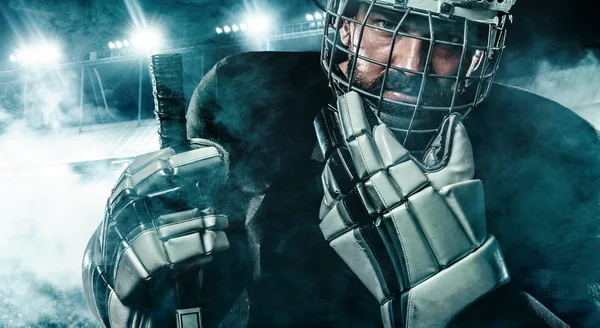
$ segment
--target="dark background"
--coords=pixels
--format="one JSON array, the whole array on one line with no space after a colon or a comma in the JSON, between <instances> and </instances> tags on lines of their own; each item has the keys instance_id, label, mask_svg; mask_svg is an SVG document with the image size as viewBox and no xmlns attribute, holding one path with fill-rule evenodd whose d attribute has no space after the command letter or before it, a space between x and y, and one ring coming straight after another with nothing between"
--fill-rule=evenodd
<instances>
[{"instance_id":1,"label":"dark background","mask_svg":"<svg viewBox=\"0 0 600 328\"><path fill-rule=\"evenodd\" d=\"M596 52L600 49L600 2L591 0L574 0L570 1L550 0L522 0L517 2L513 11L514 23L509 28L507 39L507 46L500 76L534 75L540 61L545 60L557 68L565 68L575 66L588 50Z\"/></svg>"}]
</instances>

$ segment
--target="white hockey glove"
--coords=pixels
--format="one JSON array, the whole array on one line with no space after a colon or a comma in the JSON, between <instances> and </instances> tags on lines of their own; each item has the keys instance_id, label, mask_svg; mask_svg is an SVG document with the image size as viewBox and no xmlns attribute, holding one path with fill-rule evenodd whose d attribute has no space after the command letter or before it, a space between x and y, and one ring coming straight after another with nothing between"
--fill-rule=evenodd
<instances>
[{"instance_id":1,"label":"white hockey glove","mask_svg":"<svg viewBox=\"0 0 600 328\"><path fill-rule=\"evenodd\" d=\"M105 220L101 234L101 248L104 265L99 269L103 271L104 278L122 304L147 301L149 284L153 282L170 285L169 281L159 281L175 272L198 269L212 260L212 254L227 250L230 244L224 231L228 226L228 216L215 212L216 197L228 174L228 160L225 151L218 145L205 140L191 139L189 151L176 154L170 147L137 157L120 177L108 200Z\"/></svg>"},{"instance_id":2,"label":"white hockey glove","mask_svg":"<svg viewBox=\"0 0 600 328\"><path fill-rule=\"evenodd\" d=\"M465 129L458 115L450 115L444 122L437 137L422 162L415 160L384 124L371 127L367 119L361 98L355 91L339 97L336 112L332 109L323 110L316 119L315 124L321 147L327 162L322 177L324 192L320 213L320 227L325 238L380 303L383 322L386 327L445 327L462 310L486 294L509 281L509 277L499 245L494 237L486 233L484 198L481 180L475 180L472 148Z\"/></svg>"}]
</instances>

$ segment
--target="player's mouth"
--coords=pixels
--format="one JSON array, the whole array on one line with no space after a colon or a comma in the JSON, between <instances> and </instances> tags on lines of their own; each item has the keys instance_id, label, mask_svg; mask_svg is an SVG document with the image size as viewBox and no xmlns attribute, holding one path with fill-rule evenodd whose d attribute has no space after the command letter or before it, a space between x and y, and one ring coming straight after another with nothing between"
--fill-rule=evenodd
<instances>
[{"instance_id":1,"label":"player's mouth","mask_svg":"<svg viewBox=\"0 0 600 328\"><path fill-rule=\"evenodd\" d=\"M413 103L413 104L417 102L417 97L415 96L408 95L399 91L384 91L383 97L386 99L408 103Z\"/></svg>"}]
</instances>

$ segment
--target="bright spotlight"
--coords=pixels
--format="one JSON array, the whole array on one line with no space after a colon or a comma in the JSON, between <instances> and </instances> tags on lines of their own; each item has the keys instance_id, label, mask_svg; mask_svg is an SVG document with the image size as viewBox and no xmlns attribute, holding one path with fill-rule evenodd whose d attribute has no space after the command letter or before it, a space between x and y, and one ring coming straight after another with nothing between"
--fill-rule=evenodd
<instances>
[{"instance_id":1,"label":"bright spotlight","mask_svg":"<svg viewBox=\"0 0 600 328\"><path fill-rule=\"evenodd\" d=\"M120 41L118 41L115 43L117 48L119 48L119 49L123 47L123 43Z\"/></svg>"},{"instance_id":2,"label":"bright spotlight","mask_svg":"<svg viewBox=\"0 0 600 328\"><path fill-rule=\"evenodd\" d=\"M53 44L45 44L40 47L39 52L39 56L43 58L45 54L45 59L44 57L43 61L53 61L51 62L57 61L60 57L60 52L57 46Z\"/></svg>"},{"instance_id":3,"label":"bright spotlight","mask_svg":"<svg viewBox=\"0 0 600 328\"><path fill-rule=\"evenodd\" d=\"M50 43L42 43L37 45L24 47L15 51L15 54L10 56L10 60L18 62L26 66L45 65L49 65L57 63L61 56L59 48L57 45Z\"/></svg>"},{"instance_id":4,"label":"bright spotlight","mask_svg":"<svg viewBox=\"0 0 600 328\"><path fill-rule=\"evenodd\" d=\"M250 16L248 20L247 21L247 29L250 34L257 35L263 33L263 34L267 32L270 26L270 22L268 18L266 16L262 15L257 15L255 16Z\"/></svg>"},{"instance_id":5,"label":"bright spotlight","mask_svg":"<svg viewBox=\"0 0 600 328\"><path fill-rule=\"evenodd\" d=\"M15 58L16 56L17 61L22 61L24 59L24 55L22 50L18 49L17 49L15 53Z\"/></svg>"},{"instance_id":6,"label":"bright spotlight","mask_svg":"<svg viewBox=\"0 0 600 328\"><path fill-rule=\"evenodd\" d=\"M123 46L126 47L128 47L130 44L128 40L124 40L123 42Z\"/></svg>"},{"instance_id":7,"label":"bright spotlight","mask_svg":"<svg viewBox=\"0 0 600 328\"><path fill-rule=\"evenodd\" d=\"M246 25L243 23L241 24L240 25L240 29L243 31L247 30L246 29Z\"/></svg>"},{"instance_id":8,"label":"bright spotlight","mask_svg":"<svg viewBox=\"0 0 600 328\"><path fill-rule=\"evenodd\" d=\"M314 17L312 15L308 14L306 16L306 20L309 21L313 21L314 19Z\"/></svg>"},{"instance_id":9,"label":"bright spotlight","mask_svg":"<svg viewBox=\"0 0 600 328\"><path fill-rule=\"evenodd\" d=\"M232 28L233 32L237 32L239 29L240 28L236 25L232 25Z\"/></svg>"},{"instance_id":10,"label":"bright spotlight","mask_svg":"<svg viewBox=\"0 0 600 328\"><path fill-rule=\"evenodd\" d=\"M227 33L231 32L231 28L230 27L226 25L223 29L225 33Z\"/></svg>"},{"instance_id":11,"label":"bright spotlight","mask_svg":"<svg viewBox=\"0 0 600 328\"><path fill-rule=\"evenodd\" d=\"M316 14L315 12L314 18L317 20L319 20L323 18L324 17L320 14L322 13L317 12Z\"/></svg>"},{"instance_id":12,"label":"bright spotlight","mask_svg":"<svg viewBox=\"0 0 600 328\"><path fill-rule=\"evenodd\" d=\"M32 52L28 49L23 49L19 54L17 57L19 61L25 65L29 65L33 63L34 57Z\"/></svg>"},{"instance_id":13,"label":"bright spotlight","mask_svg":"<svg viewBox=\"0 0 600 328\"><path fill-rule=\"evenodd\" d=\"M161 32L155 29L149 28L144 29L140 29L136 31L132 34L131 40L131 44L135 47L137 51L143 54L150 54L155 53L159 51L162 45L163 40Z\"/></svg>"},{"instance_id":14,"label":"bright spotlight","mask_svg":"<svg viewBox=\"0 0 600 328\"><path fill-rule=\"evenodd\" d=\"M216 28L216 33L218 34L222 34L223 33L223 29L222 29L219 27Z\"/></svg>"},{"instance_id":15,"label":"bright spotlight","mask_svg":"<svg viewBox=\"0 0 600 328\"><path fill-rule=\"evenodd\" d=\"M116 48L116 46L114 42L109 42L108 46L109 46L110 49L112 49Z\"/></svg>"}]
</instances>

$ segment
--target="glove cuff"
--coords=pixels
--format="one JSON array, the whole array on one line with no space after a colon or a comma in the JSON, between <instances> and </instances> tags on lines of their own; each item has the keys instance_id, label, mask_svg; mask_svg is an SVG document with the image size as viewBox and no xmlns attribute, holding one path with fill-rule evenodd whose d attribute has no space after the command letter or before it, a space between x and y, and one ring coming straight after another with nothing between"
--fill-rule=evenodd
<instances>
[{"instance_id":1,"label":"glove cuff","mask_svg":"<svg viewBox=\"0 0 600 328\"><path fill-rule=\"evenodd\" d=\"M381 307L381 313L385 327L404 327L409 328L432 327L445 327L463 310L486 294L509 282L510 278L498 243L494 236L489 235L485 243L474 252L432 277L415 286L400 297L400 302L396 299L386 300Z\"/></svg>"}]
</instances>

